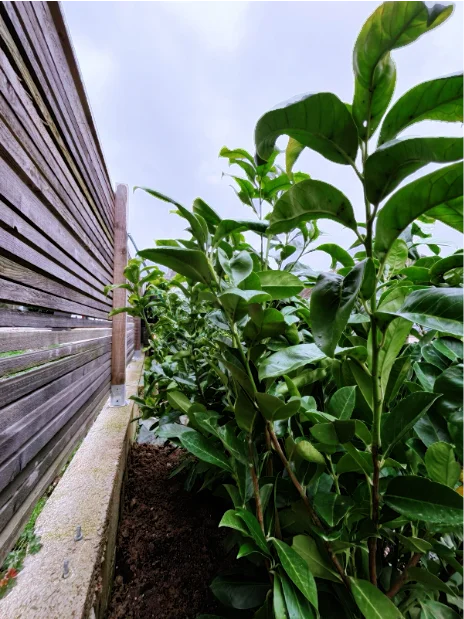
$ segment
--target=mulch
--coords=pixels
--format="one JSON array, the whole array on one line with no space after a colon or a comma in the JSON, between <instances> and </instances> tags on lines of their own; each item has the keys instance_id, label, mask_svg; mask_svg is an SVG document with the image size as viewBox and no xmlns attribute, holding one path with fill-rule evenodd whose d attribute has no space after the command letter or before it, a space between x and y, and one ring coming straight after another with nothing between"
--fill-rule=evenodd
<instances>
[{"instance_id":1,"label":"mulch","mask_svg":"<svg viewBox=\"0 0 464 619\"><path fill-rule=\"evenodd\" d=\"M217 528L224 509L213 501L210 493L186 492L183 487L185 477L181 474L169 479L170 474L180 462L183 452L170 446L134 444L130 456L124 495L124 503L117 538L115 577L107 619L193 619L202 613L218 613L218 603L208 587L227 559L223 543L227 530Z\"/></svg>"}]
</instances>

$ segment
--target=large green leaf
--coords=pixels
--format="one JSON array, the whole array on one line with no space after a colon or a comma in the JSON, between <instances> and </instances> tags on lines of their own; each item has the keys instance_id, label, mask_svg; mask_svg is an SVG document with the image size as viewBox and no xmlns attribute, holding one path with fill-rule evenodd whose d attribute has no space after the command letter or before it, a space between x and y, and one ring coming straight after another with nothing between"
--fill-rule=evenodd
<instances>
[{"instance_id":1,"label":"large green leaf","mask_svg":"<svg viewBox=\"0 0 464 619\"><path fill-rule=\"evenodd\" d=\"M184 448L201 460L207 462L227 471L230 471L231 469L228 459L224 454L224 453L212 445L210 440L209 440L197 432L192 431L180 435L180 440Z\"/></svg>"},{"instance_id":2,"label":"large green leaf","mask_svg":"<svg viewBox=\"0 0 464 619\"><path fill-rule=\"evenodd\" d=\"M236 285L237 285L248 277L251 273L253 269L253 262L249 252L245 251L241 251L230 260L228 266L229 275L234 283Z\"/></svg>"},{"instance_id":3,"label":"large green leaf","mask_svg":"<svg viewBox=\"0 0 464 619\"><path fill-rule=\"evenodd\" d=\"M430 279L432 283L437 285L441 283L443 276L449 271L456 268L463 268L463 253L455 253L443 259L439 260L432 265L429 271Z\"/></svg>"},{"instance_id":4,"label":"large green leaf","mask_svg":"<svg viewBox=\"0 0 464 619\"><path fill-rule=\"evenodd\" d=\"M463 514L462 498L458 493L446 486L421 477L411 476L398 476L389 483L384 499L385 503L401 514L412 520L419 520L445 526L450 525L462 526Z\"/></svg>"},{"instance_id":5,"label":"large green leaf","mask_svg":"<svg viewBox=\"0 0 464 619\"><path fill-rule=\"evenodd\" d=\"M377 8L365 23L356 41L353 56L353 65L355 76L355 94L353 104L353 113L361 138L370 137L377 127L387 108L395 86L396 74L394 64L390 56L391 51L412 43L423 34L441 24L452 12L452 6L436 5L429 8L425 2L413 2L385 2Z\"/></svg>"},{"instance_id":6,"label":"large green leaf","mask_svg":"<svg viewBox=\"0 0 464 619\"><path fill-rule=\"evenodd\" d=\"M379 352L378 359L378 369L381 379L381 386L384 393L386 389L391 370L411 330L412 326L411 322L402 318L395 318L386 328L382 338L383 344ZM369 367L372 371L372 362L371 355L372 347L371 334L370 332L368 345L369 359Z\"/></svg>"},{"instance_id":7,"label":"large green leaf","mask_svg":"<svg viewBox=\"0 0 464 619\"><path fill-rule=\"evenodd\" d=\"M459 479L461 471L461 467L455 458L453 446L447 443L439 441L430 446L425 455L425 465L429 476L432 480L450 487L454 488Z\"/></svg>"},{"instance_id":8,"label":"large green leaf","mask_svg":"<svg viewBox=\"0 0 464 619\"><path fill-rule=\"evenodd\" d=\"M442 77L419 84L404 94L392 107L386 116L381 129L379 140L380 145L395 138L403 130L414 123L424 120L435 120L447 122L463 122L463 73Z\"/></svg>"},{"instance_id":9,"label":"large green leaf","mask_svg":"<svg viewBox=\"0 0 464 619\"><path fill-rule=\"evenodd\" d=\"M366 619L403 619L403 615L388 597L369 581L359 579L351 578L351 590L358 608Z\"/></svg>"},{"instance_id":10,"label":"large green leaf","mask_svg":"<svg viewBox=\"0 0 464 619\"><path fill-rule=\"evenodd\" d=\"M335 268L338 262L345 267L353 267L355 263L353 259L348 252L338 245L333 243L327 243L319 246L312 251L322 251L330 255L333 260L331 268Z\"/></svg>"},{"instance_id":11,"label":"large green leaf","mask_svg":"<svg viewBox=\"0 0 464 619\"><path fill-rule=\"evenodd\" d=\"M356 221L351 203L345 195L333 186L324 182L308 179L294 185L278 200L271 214L269 233L276 234L284 232L290 232L301 224L308 221L322 218L334 220L351 229L356 230Z\"/></svg>"},{"instance_id":12,"label":"large green leaf","mask_svg":"<svg viewBox=\"0 0 464 619\"><path fill-rule=\"evenodd\" d=\"M340 578L337 573L333 570L332 566L328 559L323 557L314 539L305 535L298 535L293 538L292 547L305 561L314 577L321 578L335 582L340 582Z\"/></svg>"},{"instance_id":13,"label":"large green leaf","mask_svg":"<svg viewBox=\"0 0 464 619\"><path fill-rule=\"evenodd\" d=\"M314 363L327 357L315 344L300 344L283 349L271 355L262 361L259 366L259 376L260 380L282 376L311 363Z\"/></svg>"},{"instance_id":14,"label":"large green leaf","mask_svg":"<svg viewBox=\"0 0 464 619\"><path fill-rule=\"evenodd\" d=\"M213 244L216 245L224 238L234 233L249 231L253 231L262 235L266 233L269 224L265 221L255 220L240 220L224 219L218 224L213 240Z\"/></svg>"},{"instance_id":15,"label":"large green leaf","mask_svg":"<svg viewBox=\"0 0 464 619\"><path fill-rule=\"evenodd\" d=\"M285 134L302 144L318 152L328 159L337 163L348 164L357 157L358 141L356 127L346 105L332 93L319 93L317 94L306 94L292 99L277 106L259 119L255 129L255 143L257 152L262 159L267 160L273 152L278 137Z\"/></svg>"},{"instance_id":16,"label":"large green leaf","mask_svg":"<svg viewBox=\"0 0 464 619\"><path fill-rule=\"evenodd\" d=\"M288 615L288 619L316 619L316 615L310 603L300 592L290 580L286 576L284 572L280 576L287 611Z\"/></svg>"},{"instance_id":17,"label":"large green leaf","mask_svg":"<svg viewBox=\"0 0 464 619\"><path fill-rule=\"evenodd\" d=\"M167 391L167 397L169 404L176 410L180 410L183 414L187 414L192 404L190 400L180 391Z\"/></svg>"},{"instance_id":18,"label":"large green leaf","mask_svg":"<svg viewBox=\"0 0 464 619\"><path fill-rule=\"evenodd\" d=\"M346 326L362 284L365 265L365 262L361 262L353 268L345 278L332 273L325 273L320 275L312 292L310 300L310 309L311 321L314 339L319 348L332 358L341 335Z\"/></svg>"},{"instance_id":19,"label":"large green leaf","mask_svg":"<svg viewBox=\"0 0 464 619\"><path fill-rule=\"evenodd\" d=\"M347 386L341 388L334 393L329 401L328 412L339 419L344 420L350 419L355 407L356 397L356 386Z\"/></svg>"},{"instance_id":20,"label":"large green leaf","mask_svg":"<svg viewBox=\"0 0 464 619\"><path fill-rule=\"evenodd\" d=\"M184 276L197 282L208 284L212 282L214 278L210 265L206 256L202 251L177 247L166 246L142 250L137 253L142 258L165 266Z\"/></svg>"},{"instance_id":21,"label":"large green leaf","mask_svg":"<svg viewBox=\"0 0 464 619\"><path fill-rule=\"evenodd\" d=\"M379 212L376 226L375 249L378 254L386 254L395 240L407 226L420 216L426 213L462 231L462 216L459 222L456 213L462 210L463 182L463 163L456 163L433 172L412 182L396 192ZM454 216L450 218L446 212L449 207L453 209Z\"/></svg>"},{"instance_id":22,"label":"large green leaf","mask_svg":"<svg viewBox=\"0 0 464 619\"><path fill-rule=\"evenodd\" d=\"M371 203L378 204L401 183L404 179L429 163L447 163L458 161L463 158L463 138L453 137L414 138L406 137L401 139L388 142L376 151L366 160L364 172L365 185L368 198Z\"/></svg>"},{"instance_id":23,"label":"large green leaf","mask_svg":"<svg viewBox=\"0 0 464 619\"><path fill-rule=\"evenodd\" d=\"M303 290L304 286L300 279L296 276L286 271L278 271L268 270L257 273L262 289L271 296L272 300L279 300L286 299L299 294Z\"/></svg>"},{"instance_id":24,"label":"large green leaf","mask_svg":"<svg viewBox=\"0 0 464 619\"><path fill-rule=\"evenodd\" d=\"M398 442L402 440L405 436L414 426L421 417L426 414L438 396L432 393L419 391L411 394L399 402L399 403L386 418L382 426L381 435L383 450L386 457Z\"/></svg>"},{"instance_id":25,"label":"large green leaf","mask_svg":"<svg viewBox=\"0 0 464 619\"><path fill-rule=\"evenodd\" d=\"M283 568L289 577L309 602L317 609L318 605L317 589L316 584L307 564L295 550L282 541L277 539L272 539L273 543L276 549Z\"/></svg>"},{"instance_id":26,"label":"large green leaf","mask_svg":"<svg viewBox=\"0 0 464 619\"><path fill-rule=\"evenodd\" d=\"M285 602L280 579L278 574L274 573L273 580L273 607L274 615L275 619L288 619Z\"/></svg>"},{"instance_id":27,"label":"large green leaf","mask_svg":"<svg viewBox=\"0 0 464 619\"><path fill-rule=\"evenodd\" d=\"M444 332L448 332L458 336L462 336L463 300L462 288L426 288L413 291L406 299L403 305L397 311L392 313L399 316L430 329Z\"/></svg>"}]
</instances>

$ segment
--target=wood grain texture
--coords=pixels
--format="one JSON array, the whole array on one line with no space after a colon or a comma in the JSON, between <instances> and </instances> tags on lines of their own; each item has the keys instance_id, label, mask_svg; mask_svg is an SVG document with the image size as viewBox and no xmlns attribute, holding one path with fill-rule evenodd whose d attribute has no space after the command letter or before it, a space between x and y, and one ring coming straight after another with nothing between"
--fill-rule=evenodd
<instances>
[{"instance_id":1,"label":"wood grain texture","mask_svg":"<svg viewBox=\"0 0 464 619\"><path fill-rule=\"evenodd\" d=\"M13 329L3 328L0 331L0 352L4 352L22 350L28 350L56 346L65 343L83 341L91 339L106 337L111 337L111 330L106 328L94 329L51 330L41 330L22 328Z\"/></svg>"},{"instance_id":2,"label":"wood grain texture","mask_svg":"<svg viewBox=\"0 0 464 619\"><path fill-rule=\"evenodd\" d=\"M114 261L113 280L114 284L125 284L124 268L127 264L128 251L127 244L127 219L128 197L128 186L119 183L116 188L115 205L114 236ZM112 317L112 352L111 385L125 385L126 354L126 331L127 317L125 313L121 313ZM126 306L127 293L126 289L114 289L113 294L113 309Z\"/></svg>"},{"instance_id":3,"label":"wood grain texture","mask_svg":"<svg viewBox=\"0 0 464 619\"><path fill-rule=\"evenodd\" d=\"M44 328L111 328L111 321L102 319L85 318L59 312L42 312L25 309L19 309L19 307L12 306L10 307L0 307L0 327L19 327Z\"/></svg>"}]
</instances>

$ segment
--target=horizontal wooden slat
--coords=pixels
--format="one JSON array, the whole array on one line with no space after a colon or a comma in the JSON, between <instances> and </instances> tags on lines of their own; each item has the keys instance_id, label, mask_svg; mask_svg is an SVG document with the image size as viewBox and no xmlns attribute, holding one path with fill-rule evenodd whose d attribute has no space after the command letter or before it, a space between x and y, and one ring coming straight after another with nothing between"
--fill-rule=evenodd
<instances>
[{"instance_id":1,"label":"horizontal wooden slat","mask_svg":"<svg viewBox=\"0 0 464 619\"><path fill-rule=\"evenodd\" d=\"M0 277L0 301L7 302L11 302L43 308L60 310L65 312L106 319L109 313L99 310L93 309L87 306L67 300L61 298L9 280Z\"/></svg>"},{"instance_id":2,"label":"horizontal wooden slat","mask_svg":"<svg viewBox=\"0 0 464 619\"><path fill-rule=\"evenodd\" d=\"M91 313L96 309L108 313L111 309L108 299L100 300L90 296L85 295L66 285L64 278L61 282L57 282L46 274L38 272L30 267L37 266L31 263L31 254L37 253L32 250L30 252L26 245L24 252L24 261L28 258L29 265L27 267L9 258L0 256L0 276L10 280L18 282L44 292L52 294L66 300L78 303L84 308L88 308L85 313ZM40 266L45 269L44 261L40 260L40 255L36 258ZM0 243L7 234L2 232L0 228ZM59 269L53 269L53 263L50 266L51 274Z\"/></svg>"},{"instance_id":3,"label":"horizontal wooden slat","mask_svg":"<svg viewBox=\"0 0 464 619\"><path fill-rule=\"evenodd\" d=\"M33 369L29 371L13 377L7 377L0 380L0 406L5 406L18 399L73 370L78 368L106 353L110 353L111 345L109 341L104 340L103 343L91 341L85 343L86 347L83 352L59 359ZM84 344L76 344L76 348Z\"/></svg>"},{"instance_id":4,"label":"horizontal wooden slat","mask_svg":"<svg viewBox=\"0 0 464 619\"><path fill-rule=\"evenodd\" d=\"M15 410L16 414L15 420L6 427L0 422L0 458L0 490L24 467L53 436L62 426L85 402L104 380L109 380L109 370L110 364L109 355L106 354L54 382L62 384L68 382L67 388L59 390L57 394L28 412L27 404L31 402L38 403L41 395L50 391L50 385L6 408L2 412L11 417L11 411L6 409ZM22 415L18 418L18 411L22 411Z\"/></svg>"},{"instance_id":5,"label":"horizontal wooden slat","mask_svg":"<svg viewBox=\"0 0 464 619\"><path fill-rule=\"evenodd\" d=\"M65 343L82 341L97 338L111 336L111 329L106 328L96 329L49 330L23 329L19 328L15 329L2 328L0 331L0 352L4 352L18 350L29 350L46 347L54 346Z\"/></svg>"},{"instance_id":6,"label":"horizontal wooden slat","mask_svg":"<svg viewBox=\"0 0 464 619\"><path fill-rule=\"evenodd\" d=\"M22 471L15 478L0 495L0 532L0 548L9 543L9 539L13 537L13 533L9 533L8 540L3 537L13 516L18 513L21 507L31 494L35 494L36 501L46 489L75 445L85 433L108 396L109 390L109 385L103 384L86 403L68 422ZM35 504L31 501L31 507Z\"/></svg>"},{"instance_id":7,"label":"horizontal wooden slat","mask_svg":"<svg viewBox=\"0 0 464 619\"><path fill-rule=\"evenodd\" d=\"M5 309L0 306L0 327L20 327L43 328L111 328L111 321L102 319L85 318L62 313L44 312L14 309Z\"/></svg>"}]
</instances>

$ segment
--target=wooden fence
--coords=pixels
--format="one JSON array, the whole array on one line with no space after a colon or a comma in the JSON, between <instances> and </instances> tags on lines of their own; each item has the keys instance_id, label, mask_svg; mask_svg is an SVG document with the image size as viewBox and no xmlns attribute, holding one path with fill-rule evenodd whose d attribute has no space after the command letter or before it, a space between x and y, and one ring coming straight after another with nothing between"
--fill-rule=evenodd
<instances>
[{"instance_id":1,"label":"wooden fence","mask_svg":"<svg viewBox=\"0 0 464 619\"><path fill-rule=\"evenodd\" d=\"M124 384L124 369L134 350L136 328L132 319L123 314L118 317L118 329L108 318L113 295L105 296L103 288L114 281L121 281L124 258L127 254L126 226L127 188L119 185L116 193L123 201L119 208L119 220L115 221L115 197L59 4L55 2L2 2L0 6L1 49L0 54L0 485L0 563L38 498L49 484L78 441L85 433L109 394L111 384ZM111 367L119 363L116 354L123 354L123 374L112 380ZM117 299L125 304L124 290Z\"/></svg>"}]
</instances>

